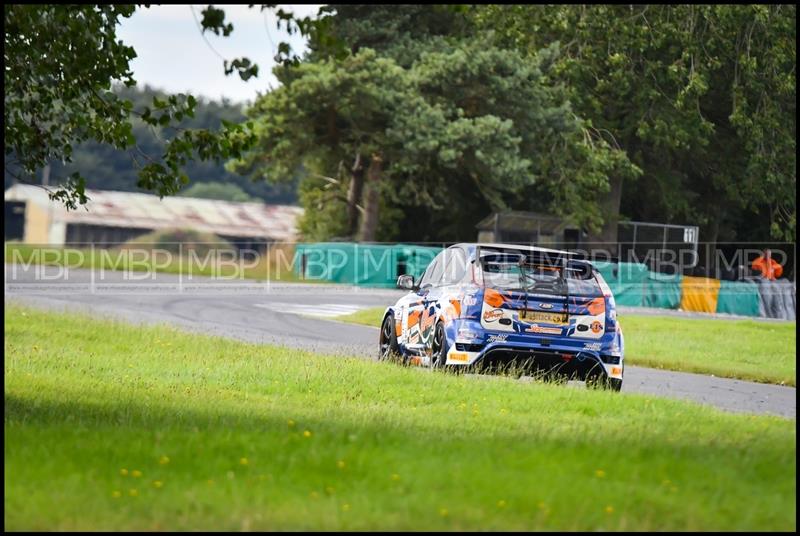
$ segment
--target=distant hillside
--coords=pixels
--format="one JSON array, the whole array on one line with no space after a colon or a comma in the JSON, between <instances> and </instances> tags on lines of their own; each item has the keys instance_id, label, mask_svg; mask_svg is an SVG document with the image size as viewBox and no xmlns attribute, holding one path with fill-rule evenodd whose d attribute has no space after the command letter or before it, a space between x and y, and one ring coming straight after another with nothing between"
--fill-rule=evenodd
<instances>
[{"instance_id":1,"label":"distant hillside","mask_svg":"<svg viewBox=\"0 0 800 536\"><path fill-rule=\"evenodd\" d=\"M87 188L126 191L143 191L136 187L137 170L130 154L95 142L89 142L77 146L74 151L73 162L65 166L58 162L51 163L51 185L60 177L79 170L87 180ZM213 162L191 162L185 168L191 182L185 189L199 183L233 183L250 196L270 203L297 204L297 184L273 185L264 181L254 182L246 177L228 172L224 167L224 162L217 164ZM219 128L222 120L240 122L244 120L241 106L224 100L220 102L198 99L194 118L188 118L181 125L188 128ZM160 130L155 132L145 124L135 120L133 129L140 149L152 158L162 154L164 144L162 140L166 134ZM152 96L165 94L148 86L131 88L120 87L115 90L117 94L132 101L135 110L152 105ZM4 190L13 184L13 179L5 174ZM37 178L41 181L41 172Z\"/></svg>"}]
</instances>

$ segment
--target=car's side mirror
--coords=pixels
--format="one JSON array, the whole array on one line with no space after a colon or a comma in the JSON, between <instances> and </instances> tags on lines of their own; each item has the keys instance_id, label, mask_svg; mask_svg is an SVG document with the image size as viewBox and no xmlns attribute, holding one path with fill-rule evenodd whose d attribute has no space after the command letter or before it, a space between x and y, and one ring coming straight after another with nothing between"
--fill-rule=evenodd
<instances>
[{"instance_id":1,"label":"car's side mirror","mask_svg":"<svg viewBox=\"0 0 800 536\"><path fill-rule=\"evenodd\" d=\"M407 275L402 275L398 277L397 284L397 288L408 290L415 290L414 280L413 276L405 274Z\"/></svg>"}]
</instances>

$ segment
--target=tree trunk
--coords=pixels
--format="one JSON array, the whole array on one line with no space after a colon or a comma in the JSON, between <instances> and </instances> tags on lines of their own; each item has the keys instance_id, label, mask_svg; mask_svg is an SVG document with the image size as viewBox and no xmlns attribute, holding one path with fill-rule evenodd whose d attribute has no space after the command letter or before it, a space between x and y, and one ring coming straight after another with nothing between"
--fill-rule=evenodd
<instances>
[{"instance_id":1,"label":"tree trunk","mask_svg":"<svg viewBox=\"0 0 800 536\"><path fill-rule=\"evenodd\" d=\"M379 213L380 191L380 184L382 169L382 160L381 156L377 154L373 154L367 172L367 181L365 186L364 205L364 215L362 219L359 235L359 240L370 242L375 240Z\"/></svg>"},{"instance_id":2,"label":"tree trunk","mask_svg":"<svg viewBox=\"0 0 800 536\"><path fill-rule=\"evenodd\" d=\"M361 199L364 185L364 167L361 161L361 156L359 152L356 157L352 170L351 177L347 195L347 214L348 222L347 233L349 237L355 237L358 229L358 204Z\"/></svg>"},{"instance_id":3,"label":"tree trunk","mask_svg":"<svg viewBox=\"0 0 800 536\"><path fill-rule=\"evenodd\" d=\"M617 176L611 176L609 179L609 190L600 200L599 204L604 220L603 225L599 233L590 235L590 249L603 249L609 251L613 256L617 256L618 225L621 200L623 188L623 177Z\"/></svg>"}]
</instances>

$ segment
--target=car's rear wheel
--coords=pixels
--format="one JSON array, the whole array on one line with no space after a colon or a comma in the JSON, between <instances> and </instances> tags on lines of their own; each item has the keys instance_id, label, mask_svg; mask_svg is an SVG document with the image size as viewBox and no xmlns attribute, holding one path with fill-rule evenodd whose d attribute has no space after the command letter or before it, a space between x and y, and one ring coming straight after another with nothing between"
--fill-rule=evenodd
<instances>
[{"instance_id":1,"label":"car's rear wheel","mask_svg":"<svg viewBox=\"0 0 800 536\"><path fill-rule=\"evenodd\" d=\"M601 365L597 364L587 375L585 380L587 388L596 389L605 389L620 392L622 385L622 379L609 378Z\"/></svg>"},{"instance_id":2,"label":"car's rear wheel","mask_svg":"<svg viewBox=\"0 0 800 536\"><path fill-rule=\"evenodd\" d=\"M448 345L443 325L442 323L438 323L436 326L432 343L432 350L430 363L430 367L441 369L445 367L446 359L447 359Z\"/></svg>"},{"instance_id":3,"label":"car's rear wheel","mask_svg":"<svg viewBox=\"0 0 800 536\"><path fill-rule=\"evenodd\" d=\"M379 343L379 360L388 360L399 359L400 353L395 330L395 322L393 313L389 313L385 318L381 328Z\"/></svg>"},{"instance_id":4,"label":"car's rear wheel","mask_svg":"<svg viewBox=\"0 0 800 536\"><path fill-rule=\"evenodd\" d=\"M607 378L606 382L609 389L617 392L621 391L622 383L622 379L611 378Z\"/></svg>"}]
</instances>

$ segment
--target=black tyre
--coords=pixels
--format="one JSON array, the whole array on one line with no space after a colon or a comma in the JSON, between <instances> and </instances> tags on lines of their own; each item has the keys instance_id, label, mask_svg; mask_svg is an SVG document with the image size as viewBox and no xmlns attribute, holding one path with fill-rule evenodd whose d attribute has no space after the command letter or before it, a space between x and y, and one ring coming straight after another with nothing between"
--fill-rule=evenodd
<instances>
[{"instance_id":1,"label":"black tyre","mask_svg":"<svg viewBox=\"0 0 800 536\"><path fill-rule=\"evenodd\" d=\"M621 379L611 378L606 379L608 389L618 392L621 391L622 384L623 380Z\"/></svg>"},{"instance_id":2,"label":"black tyre","mask_svg":"<svg viewBox=\"0 0 800 536\"><path fill-rule=\"evenodd\" d=\"M395 330L395 322L393 313L389 313L384 320L381 328L379 340L379 360L395 360L400 358L400 353Z\"/></svg>"},{"instance_id":3,"label":"black tyre","mask_svg":"<svg viewBox=\"0 0 800 536\"><path fill-rule=\"evenodd\" d=\"M585 380L587 388L596 389L605 389L620 392L622 385L622 379L609 378L601 366L598 363L587 375Z\"/></svg>"},{"instance_id":4,"label":"black tyre","mask_svg":"<svg viewBox=\"0 0 800 536\"><path fill-rule=\"evenodd\" d=\"M432 343L432 349L430 367L433 368L441 369L445 368L446 358L448 350L448 345L447 340L442 323L438 323L436 326Z\"/></svg>"}]
</instances>

